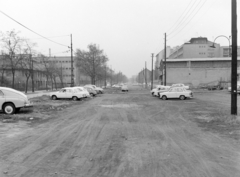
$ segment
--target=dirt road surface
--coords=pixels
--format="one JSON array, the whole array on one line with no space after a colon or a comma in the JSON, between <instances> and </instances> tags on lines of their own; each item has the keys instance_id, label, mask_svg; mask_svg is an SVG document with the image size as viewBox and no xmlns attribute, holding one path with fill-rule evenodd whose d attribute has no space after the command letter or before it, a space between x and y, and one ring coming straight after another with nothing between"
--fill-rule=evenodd
<instances>
[{"instance_id":1,"label":"dirt road surface","mask_svg":"<svg viewBox=\"0 0 240 177\"><path fill-rule=\"evenodd\" d=\"M130 177L240 177L240 158L239 127L221 121L225 114L227 108L220 104L216 106L209 102L199 99L202 95L197 95L194 99L181 101L177 100L171 100L163 101L150 95L149 91L131 88L129 93L104 94L94 99L83 102L77 102L73 105L63 110L56 110L51 118L41 122L30 124L25 121L8 124L0 123L0 177L7 177Z\"/></svg>"}]
</instances>

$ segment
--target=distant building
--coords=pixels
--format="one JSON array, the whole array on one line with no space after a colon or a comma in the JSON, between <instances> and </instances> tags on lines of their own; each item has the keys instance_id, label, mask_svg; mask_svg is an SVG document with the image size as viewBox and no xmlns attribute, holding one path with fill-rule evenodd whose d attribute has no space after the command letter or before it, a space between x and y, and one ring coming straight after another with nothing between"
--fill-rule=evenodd
<instances>
[{"instance_id":1,"label":"distant building","mask_svg":"<svg viewBox=\"0 0 240 177\"><path fill-rule=\"evenodd\" d=\"M231 46L221 46L220 52L220 56L223 57L231 57L232 53L232 49ZM238 46L237 51L237 56L240 57L240 46Z\"/></svg>"},{"instance_id":2,"label":"distant building","mask_svg":"<svg viewBox=\"0 0 240 177\"><path fill-rule=\"evenodd\" d=\"M158 77L162 74L159 73L161 73L160 69L160 65L161 61L165 58L165 53L164 49L162 50L156 55L155 66L155 75L154 79L155 79L159 80L160 78ZM171 55L172 50L170 46L167 46L166 49L166 58L169 58L170 53Z\"/></svg>"},{"instance_id":3,"label":"distant building","mask_svg":"<svg viewBox=\"0 0 240 177\"><path fill-rule=\"evenodd\" d=\"M225 88L230 84L231 80L231 58L227 57L223 58L217 57L219 58L199 58L177 59L168 59L166 65L166 78L167 85L170 85L174 83L183 83L191 85L195 87L198 87L202 85L214 83L221 83ZM237 76L239 81L240 70L239 65L240 67L240 58L238 58L238 72L237 70L238 75Z\"/></svg>"},{"instance_id":4,"label":"distant building","mask_svg":"<svg viewBox=\"0 0 240 177\"><path fill-rule=\"evenodd\" d=\"M209 41L208 40L207 38L203 37L199 37L197 38L191 38L189 42L182 44L180 47L176 47L169 56L168 58L171 59L191 58L206 58L221 57L220 50L220 45L216 43L214 44L215 48L212 48L213 42Z\"/></svg>"}]
</instances>

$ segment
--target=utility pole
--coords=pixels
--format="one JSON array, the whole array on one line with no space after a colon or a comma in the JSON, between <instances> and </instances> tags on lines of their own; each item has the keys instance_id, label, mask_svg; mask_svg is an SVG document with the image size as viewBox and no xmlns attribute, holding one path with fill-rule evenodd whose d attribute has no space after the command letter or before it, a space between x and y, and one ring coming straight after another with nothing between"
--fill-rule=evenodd
<instances>
[{"instance_id":1,"label":"utility pole","mask_svg":"<svg viewBox=\"0 0 240 177\"><path fill-rule=\"evenodd\" d=\"M147 88L147 64L145 60L145 88Z\"/></svg>"},{"instance_id":2,"label":"utility pole","mask_svg":"<svg viewBox=\"0 0 240 177\"><path fill-rule=\"evenodd\" d=\"M111 67L111 88L112 86L112 65Z\"/></svg>"},{"instance_id":3,"label":"utility pole","mask_svg":"<svg viewBox=\"0 0 240 177\"><path fill-rule=\"evenodd\" d=\"M74 78L73 69L74 71L73 64L73 53L72 40L72 33L71 36L71 87L75 86L74 85Z\"/></svg>"},{"instance_id":4,"label":"utility pole","mask_svg":"<svg viewBox=\"0 0 240 177\"><path fill-rule=\"evenodd\" d=\"M232 0L232 61L231 65L232 63L231 69L232 67L231 74L231 114L233 115L237 115L237 4L236 0Z\"/></svg>"},{"instance_id":5,"label":"utility pole","mask_svg":"<svg viewBox=\"0 0 240 177\"><path fill-rule=\"evenodd\" d=\"M104 83L106 89L107 82L106 84L107 81L106 80L107 67L106 63L105 66L105 85Z\"/></svg>"},{"instance_id":6,"label":"utility pole","mask_svg":"<svg viewBox=\"0 0 240 177\"><path fill-rule=\"evenodd\" d=\"M30 54L31 66L32 82L32 92L34 92L34 76L33 63L32 54Z\"/></svg>"},{"instance_id":7,"label":"utility pole","mask_svg":"<svg viewBox=\"0 0 240 177\"><path fill-rule=\"evenodd\" d=\"M165 36L164 42L165 40L164 45L164 84L166 87L166 33L164 34Z\"/></svg>"},{"instance_id":8,"label":"utility pole","mask_svg":"<svg viewBox=\"0 0 240 177\"><path fill-rule=\"evenodd\" d=\"M153 88L153 61L154 53L152 53L152 71L151 75L152 73L151 78L151 91Z\"/></svg>"}]
</instances>

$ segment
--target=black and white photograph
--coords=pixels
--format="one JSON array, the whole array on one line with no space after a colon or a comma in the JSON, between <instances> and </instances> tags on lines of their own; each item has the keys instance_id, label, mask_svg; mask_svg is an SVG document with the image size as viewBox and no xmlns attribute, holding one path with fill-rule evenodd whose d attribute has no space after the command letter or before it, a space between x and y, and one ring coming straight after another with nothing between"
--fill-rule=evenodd
<instances>
[{"instance_id":1,"label":"black and white photograph","mask_svg":"<svg viewBox=\"0 0 240 177\"><path fill-rule=\"evenodd\" d=\"M240 177L240 115L240 46L238 38L240 1L236 0L0 0L0 173L0 177Z\"/></svg>"}]
</instances>

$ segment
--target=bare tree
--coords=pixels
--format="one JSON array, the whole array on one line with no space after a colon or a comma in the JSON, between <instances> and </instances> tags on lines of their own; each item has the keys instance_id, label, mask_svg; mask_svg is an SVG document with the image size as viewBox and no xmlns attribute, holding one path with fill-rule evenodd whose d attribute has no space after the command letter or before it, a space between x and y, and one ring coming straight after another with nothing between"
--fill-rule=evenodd
<instances>
[{"instance_id":1,"label":"bare tree","mask_svg":"<svg viewBox=\"0 0 240 177\"><path fill-rule=\"evenodd\" d=\"M8 31L5 33L1 33L1 41L0 41L3 48L8 55L6 55L6 59L12 74L12 88L16 87L15 86L15 74L17 69L19 69L19 64L22 59L21 55L22 51L22 46L24 39L18 36L18 32L15 32L13 29L12 31Z\"/></svg>"},{"instance_id":2,"label":"bare tree","mask_svg":"<svg viewBox=\"0 0 240 177\"><path fill-rule=\"evenodd\" d=\"M34 92L34 78L33 74L34 70L34 62L32 57L35 53L34 49L33 49L36 44L34 43L32 43L27 40L24 41L25 45L24 54L22 56L22 60L20 62L22 72L23 71L26 78L25 85L25 93L27 93L28 89L28 82L30 77L31 77L32 83L32 92Z\"/></svg>"},{"instance_id":3,"label":"bare tree","mask_svg":"<svg viewBox=\"0 0 240 177\"><path fill-rule=\"evenodd\" d=\"M4 53L1 57L0 69L1 77L1 85L5 84L4 83L4 75L6 72L8 67L6 59L6 55Z\"/></svg>"},{"instance_id":4,"label":"bare tree","mask_svg":"<svg viewBox=\"0 0 240 177\"><path fill-rule=\"evenodd\" d=\"M95 85L96 80L102 77L101 76L102 69L105 65L108 60L107 56L105 54L104 56L103 50L100 50L99 47L96 46L96 44L92 44L88 45L88 51L86 51L78 49L77 50L76 54L77 66L78 67L80 68L81 72L85 74L91 78L91 83Z\"/></svg>"}]
</instances>

